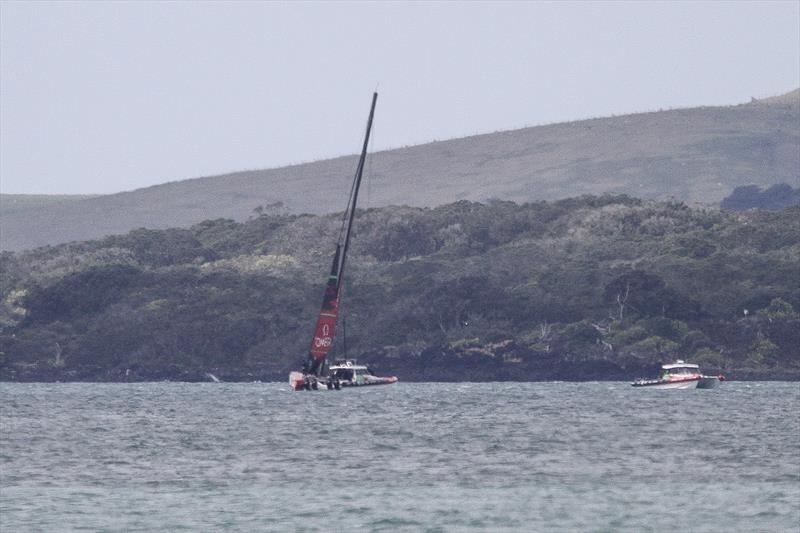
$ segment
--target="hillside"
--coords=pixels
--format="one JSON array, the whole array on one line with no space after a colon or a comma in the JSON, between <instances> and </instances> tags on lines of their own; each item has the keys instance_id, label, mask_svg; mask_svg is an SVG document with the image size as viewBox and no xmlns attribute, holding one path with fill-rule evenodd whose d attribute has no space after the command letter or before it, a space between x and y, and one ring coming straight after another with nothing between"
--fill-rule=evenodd
<instances>
[{"instance_id":1,"label":"hillside","mask_svg":"<svg viewBox=\"0 0 800 533\"><path fill-rule=\"evenodd\" d=\"M359 212L353 241L344 300L348 353L406 380L628 379L655 372L661 362L679 357L699 362L709 372L723 371L731 378L800 379L800 287L797 283L800 260L800 206L773 212L734 212L605 195L520 205L509 202L472 203L465 201L433 208L389 207ZM227 380L284 380L288 371L297 366L307 349L340 220L337 216L262 215L243 224L221 219L201 223L187 229L141 230L100 240L0 255L0 380L101 380L203 379L207 371Z\"/></svg>"},{"instance_id":2,"label":"hillside","mask_svg":"<svg viewBox=\"0 0 800 533\"><path fill-rule=\"evenodd\" d=\"M0 212L7 214L39 208L51 208L56 205L76 201L98 197L100 195L55 195L33 194L6 194L0 193Z\"/></svg>"},{"instance_id":3,"label":"hillside","mask_svg":"<svg viewBox=\"0 0 800 533\"><path fill-rule=\"evenodd\" d=\"M671 110L532 127L425 144L372 154L368 170L370 182L364 204L373 207L391 205L436 206L459 200L482 201L493 198L521 202L564 198L584 194L623 193L647 199L665 199L716 204L740 185L767 186L778 183L800 186L800 100L796 91L773 101L767 99L744 105ZM275 169L237 173L168 183L143 189L67 203L2 213L0 243L3 249L15 250L124 233L136 227L158 228L185 227L209 218L222 217L243 221L258 207L278 204L290 213L325 213L342 209L356 161L352 156Z\"/></svg>"},{"instance_id":4,"label":"hillside","mask_svg":"<svg viewBox=\"0 0 800 533\"><path fill-rule=\"evenodd\" d=\"M800 88L799 88L784 94L765 98L755 100L755 103L770 105L789 105L796 104L800 99Z\"/></svg>"}]
</instances>

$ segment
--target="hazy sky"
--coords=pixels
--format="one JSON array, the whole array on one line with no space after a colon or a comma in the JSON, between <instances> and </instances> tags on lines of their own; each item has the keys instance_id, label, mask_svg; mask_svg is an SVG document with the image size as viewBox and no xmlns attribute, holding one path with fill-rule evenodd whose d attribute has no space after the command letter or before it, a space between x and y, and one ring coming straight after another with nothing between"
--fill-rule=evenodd
<instances>
[{"instance_id":1,"label":"hazy sky","mask_svg":"<svg viewBox=\"0 0 800 533\"><path fill-rule=\"evenodd\" d=\"M182 179L239 170L272 167L353 153L359 149L371 92L380 85L373 148L382 149L530 125L661 108L740 103L800 87L800 2L618 3L402 3L323 2L290 3L92 2L2 2L0 9L0 191L7 193L109 193Z\"/></svg>"}]
</instances>

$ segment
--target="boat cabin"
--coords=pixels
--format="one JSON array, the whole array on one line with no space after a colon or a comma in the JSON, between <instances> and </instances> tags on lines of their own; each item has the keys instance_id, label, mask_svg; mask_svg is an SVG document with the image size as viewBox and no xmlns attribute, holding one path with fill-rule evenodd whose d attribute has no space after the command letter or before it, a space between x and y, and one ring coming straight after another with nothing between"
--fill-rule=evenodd
<instances>
[{"instance_id":1,"label":"boat cabin","mask_svg":"<svg viewBox=\"0 0 800 533\"><path fill-rule=\"evenodd\" d=\"M361 383L374 376L367 365L359 365L355 360L337 360L334 365L329 366L330 376L334 379L345 382L357 383Z\"/></svg>"},{"instance_id":2,"label":"boat cabin","mask_svg":"<svg viewBox=\"0 0 800 533\"><path fill-rule=\"evenodd\" d=\"M662 379L668 379L671 377L675 377L684 378L689 376L700 375L699 366L696 364L686 363L680 359L674 363L662 365Z\"/></svg>"}]
</instances>

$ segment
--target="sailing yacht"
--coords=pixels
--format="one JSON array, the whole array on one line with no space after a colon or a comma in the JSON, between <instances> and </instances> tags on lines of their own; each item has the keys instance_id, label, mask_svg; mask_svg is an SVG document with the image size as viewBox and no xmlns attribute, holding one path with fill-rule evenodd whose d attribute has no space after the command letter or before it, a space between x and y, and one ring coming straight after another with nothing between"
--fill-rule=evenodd
<instances>
[{"instance_id":1,"label":"sailing yacht","mask_svg":"<svg viewBox=\"0 0 800 533\"><path fill-rule=\"evenodd\" d=\"M373 95L363 144L346 209L343 218L330 273L324 293L323 300L309 351L301 371L292 371L289 376L289 383L292 390L338 390L343 387L391 384L397 382L398 377L378 377L373 375L366 366L350 360L337 361L335 365L326 365L326 358L333 344L340 308L346 258L350 242L358 195L365 163L377 98L377 91Z\"/></svg>"}]
</instances>

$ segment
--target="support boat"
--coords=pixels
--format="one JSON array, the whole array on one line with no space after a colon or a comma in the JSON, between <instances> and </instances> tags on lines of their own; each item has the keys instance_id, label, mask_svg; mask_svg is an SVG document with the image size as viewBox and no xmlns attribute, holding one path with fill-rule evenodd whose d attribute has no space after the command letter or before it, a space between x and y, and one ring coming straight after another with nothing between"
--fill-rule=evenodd
<instances>
[{"instance_id":1,"label":"support boat","mask_svg":"<svg viewBox=\"0 0 800 533\"><path fill-rule=\"evenodd\" d=\"M665 364L661 367L662 372L660 377L655 379L638 379L631 384L635 387L644 387L656 389L684 389L707 388L715 388L720 382L725 380L724 376L706 376L701 374L697 364L687 363L682 360L677 360L675 363Z\"/></svg>"}]
</instances>

